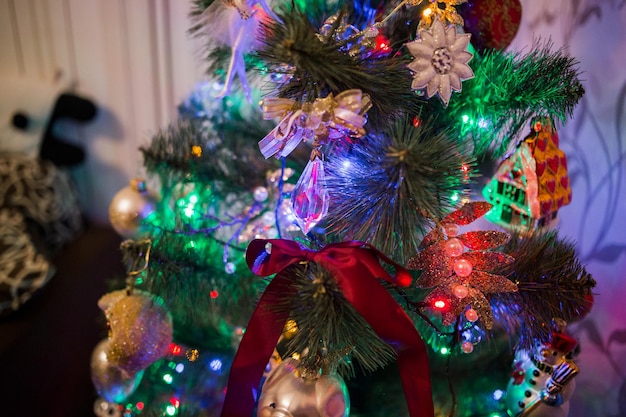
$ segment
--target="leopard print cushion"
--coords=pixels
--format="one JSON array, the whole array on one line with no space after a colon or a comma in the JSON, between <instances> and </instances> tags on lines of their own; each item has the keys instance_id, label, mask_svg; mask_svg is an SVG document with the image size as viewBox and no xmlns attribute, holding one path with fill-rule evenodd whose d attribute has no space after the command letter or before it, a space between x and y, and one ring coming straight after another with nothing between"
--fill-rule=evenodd
<instances>
[{"instance_id":1,"label":"leopard print cushion","mask_svg":"<svg viewBox=\"0 0 626 417\"><path fill-rule=\"evenodd\" d=\"M51 255L65 244L75 239L83 229L83 221L77 193L73 183L68 173L59 169L50 162L13 154L0 154L0 208L6 208L19 211L24 217L32 233L42 240Z\"/></svg>"},{"instance_id":2,"label":"leopard print cushion","mask_svg":"<svg viewBox=\"0 0 626 417\"><path fill-rule=\"evenodd\" d=\"M0 209L0 317L5 316L16 310L32 297L32 295L45 285L54 273L54 268L47 260L35 247L27 230L24 217L17 210Z\"/></svg>"}]
</instances>

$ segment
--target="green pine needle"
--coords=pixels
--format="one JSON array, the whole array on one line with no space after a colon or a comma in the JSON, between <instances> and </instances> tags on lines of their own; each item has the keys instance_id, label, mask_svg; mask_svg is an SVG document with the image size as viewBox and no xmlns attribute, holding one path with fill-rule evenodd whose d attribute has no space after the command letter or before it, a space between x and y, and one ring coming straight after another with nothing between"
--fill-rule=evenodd
<instances>
[{"instance_id":1,"label":"green pine needle","mask_svg":"<svg viewBox=\"0 0 626 417\"><path fill-rule=\"evenodd\" d=\"M336 280L329 271L314 262L309 264L289 266L288 274L292 279L290 284L297 287L296 298L283 300L284 304L274 307L278 309L288 309L290 313L289 318L297 323L298 331L288 343L286 355L300 353L302 366L314 373L322 369L328 372L336 371L346 377L354 376L353 359L363 371L370 372L383 366L395 358L395 353L391 347L379 338L369 325L344 296Z\"/></svg>"},{"instance_id":2,"label":"green pine needle","mask_svg":"<svg viewBox=\"0 0 626 417\"><path fill-rule=\"evenodd\" d=\"M267 23L263 26L261 40L264 45L257 55L266 63L269 72L285 72L285 65L292 67L286 72L292 76L290 80L278 87L278 96L292 99L300 103L311 102L318 98L326 97L330 93L337 94L350 89L359 89L370 96L373 107L368 113L368 126L377 129L388 125L391 120L405 114L416 114L423 103L420 98L411 92L411 79L410 72L406 66L409 62L406 57L398 56L383 58L373 56L368 58L353 57L346 52L339 51L342 45L330 36L324 39L318 38L318 30L311 23L306 14L295 10L290 13L279 15L284 23Z\"/></svg>"},{"instance_id":3,"label":"green pine needle","mask_svg":"<svg viewBox=\"0 0 626 417\"><path fill-rule=\"evenodd\" d=\"M191 28L189 29L189 33L193 35L198 34L204 26L203 22L200 19L203 14L209 6L215 2L216 0L196 0L192 0L192 4L191 9L189 13L189 18L193 24ZM223 0L217 0L218 2Z\"/></svg>"},{"instance_id":4,"label":"green pine needle","mask_svg":"<svg viewBox=\"0 0 626 417\"><path fill-rule=\"evenodd\" d=\"M419 243L432 226L432 219L439 219L460 203L463 190L467 183L473 162L467 149L441 132L434 132L431 122L423 121L417 128L407 121L401 121L381 136L370 136L358 141L348 148L336 150L327 164L327 184L331 201L327 218L330 232L337 234L340 240L361 240L372 244L385 253L402 263L417 253Z\"/></svg>"},{"instance_id":5,"label":"green pine needle","mask_svg":"<svg viewBox=\"0 0 626 417\"><path fill-rule=\"evenodd\" d=\"M496 320L508 328L510 334L518 334L522 347L531 348L537 339L545 342L549 341L552 319L557 318L562 319L569 323L578 320L588 312L590 306L587 299L596 283L577 258L573 244L558 237L556 232L538 232L525 238L515 237L505 246L505 251L515 258L507 276L518 285L518 293L495 293L491 299L496 315Z\"/></svg>"},{"instance_id":6,"label":"green pine needle","mask_svg":"<svg viewBox=\"0 0 626 417\"><path fill-rule=\"evenodd\" d=\"M210 348L214 351L227 351L232 349L232 332L234 326L245 326L249 319L262 282L249 271L242 259L235 274L230 275L225 272L222 258L223 247L220 243L205 236L201 237L170 233L165 233L160 237L154 240L147 269L138 286L164 299L174 321L174 337L177 342L196 347ZM189 243L193 241L198 241L197 246ZM238 309L233 309L232 305L239 305Z\"/></svg>"},{"instance_id":7,"label":"green pine needle","mask_svg":"<svg viewBox=\"0 0 626 417\"><path fill-rule=\"evenodd\" d=\"M173 188L176 184L192 180L201 182L222 181L228 186L238 190L252 189L256 186L264 185L265 180L264 175L267 171L280 168L279 162L274 159L265 160L259 152L257 143L271 128L267 122L260 122L251 116L251 120L230 119L221 126L216 126L221 132L212 130L189 121L182 121L172 125L156 134L148 147L139 148L144 158L144 166L150 175L158 174L165 188ZM198 156L192 152L194 146L200 146L202 153Z\"/></svg>"},{"instance_id":8,"label":"green pine needle","mask_svg":"<svg viewBox=\"0 0 626 417\"><path fill-rule=\"evenodd\" d=\"M571 116L576 105L584 93L579 77L576 60L568 55L562 50L552 51L550 42L536 46L527 54L490 51L484 56L476 55L470 63L475 75L473 79L464 82L462 93L453 97L444 113L445 117L441 122L457 126L461 137L470 137L474 144L474 155L478 157L490 148L496 157L501 157L506 153L511 144L519 141L518 134L534 115L542 115L564 122Z\"/></svg>"}]
</instances>

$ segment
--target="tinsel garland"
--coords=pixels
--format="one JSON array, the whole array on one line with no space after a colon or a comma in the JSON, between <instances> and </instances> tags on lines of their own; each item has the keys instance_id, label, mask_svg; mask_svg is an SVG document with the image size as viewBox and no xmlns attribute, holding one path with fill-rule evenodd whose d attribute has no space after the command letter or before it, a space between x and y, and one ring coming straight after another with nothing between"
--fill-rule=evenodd
<instances>
[{"instance_id":1,"label":"tinsel garland","mask_svg":"<svg viewBox=\"0 0 626 417\"><path fill-rule=\"evenodd\" d=\"M455 126L460 137L470 137L474 145L474 153L477 157L490 150L496 158L504 155L512 143L517 143L520 130L526 128L528 122L534 115L543 115L562 122L572 115L573 110L584 93L579 77L576 59L569 56L562 50L553 51L550 43L535 45L527 54L498 51L491 51L483 56L476 54L470 64L474 72L474 78L463 83L463 92L452 99L439 120L446 126Z\"/></svg>"},{"instance_id":2,"label":"tinsel garland","mask_svg":"<svg viewBox=\"0 0 626 417\"><path fill-rule=\"evenodd\" d=\"M494 294L490 300L497 321L507 329L509 334L518 336L521 348L532 349L537 341L548 342L551 334L551 323L555 318L564 320L569 323L579 320L588 313L591 307L591 292L596 283L579 261L573 243L558 237L556 232L537 232L529 236L513 238L502 250L516 258L511 266L507 276L518 285L518 292Z\"/></svg>"},{"instance_id":3,"label":"tinsel garland","mask_svg":"<svg viewBox=\"0 0 626 417\"><path fill-rule=\"evenodd\" d=\"M444 132L436 132L431 123L423 120L416 128L410 121L401 121L381 135L372 135L343 148L337 148L327 164L327 185L331 199L327 220L329 231L344 240L360 240L368 242L401 262L405 262L418 251L419 242L431 227L433 219L440 219L460 202L471 175L473 161L466 147L449 138Z\"/></svg>"}]
</instances>

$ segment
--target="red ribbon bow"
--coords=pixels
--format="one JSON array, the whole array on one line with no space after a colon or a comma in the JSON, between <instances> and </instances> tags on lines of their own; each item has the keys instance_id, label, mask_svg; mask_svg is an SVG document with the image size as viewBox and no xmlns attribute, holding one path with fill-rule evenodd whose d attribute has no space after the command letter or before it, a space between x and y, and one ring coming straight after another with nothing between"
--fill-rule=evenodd
<instances>
[{"instance_id":1,"label":"red ribbon bow","mask_svg":"<svg viewBox=\"0 0 626 417\"><path fill-rule=\"evenodd\" d=\"M294 241L276 239L264 240L258 239L251 242L247 249L246 260L251 270L260 277L277 273L261 297L248 325L232 364L224 405L221 417L250 417L255 405L255 394L264 371L288 318L288 312L277 312L267 307L286 297L295 296L295 289L288 275L281 272L289 265L305 261L318 263L333 273L345 297L366 320L379 337L389 343L396 351L404 392L411 417L434 417L434 412L428 359L425 345L410 318L376 279L383 279L398 285L407 286L412 282L409 272L389 259L370 245L360 242L346 242L328 245L318 252L304 248ZM380 259L396 269L396 278L391 277L380 264Z\"/></svg>"}]
</instances>

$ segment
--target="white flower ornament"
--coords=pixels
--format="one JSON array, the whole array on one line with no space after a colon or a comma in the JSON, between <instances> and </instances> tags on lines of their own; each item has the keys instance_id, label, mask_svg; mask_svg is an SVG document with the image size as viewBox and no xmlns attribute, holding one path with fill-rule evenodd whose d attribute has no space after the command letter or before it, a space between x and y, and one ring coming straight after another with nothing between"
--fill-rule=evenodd
<instances>
[{"instance_id":1,"label":"white flower ornament","mask_svg":"<svg viewBox=\"0 0 626 417\"><path fill-rule=\"evenodd\" d=\"M456 27L452 25L445 28L441 20L436 20L429 30L418 30L419 38L414 41L407 43L407 47L415 59L407 66L415 72L412 84L412 89L421 89L426 88L426 94L429 99L437 93L444 104L447 105L450 99L452 91L460 92L462 87L461 82L474 77L473 71L467 64L473 56L467 49L471 35L465 33L457 34Z\"/></svg>"}]
</instances>

